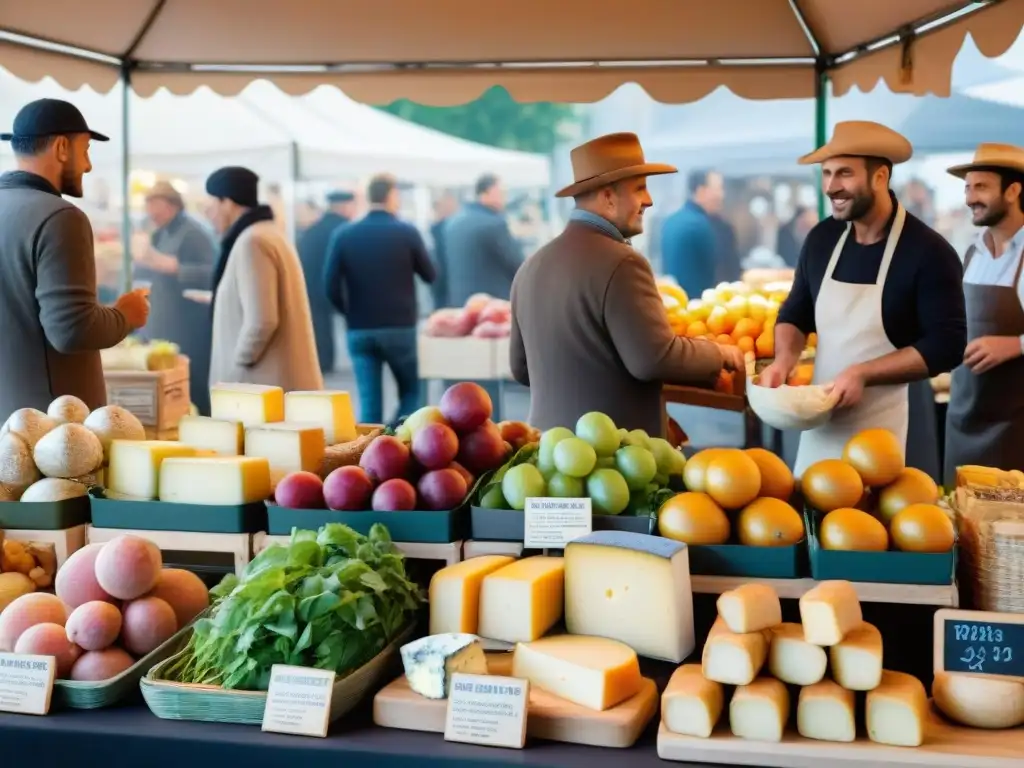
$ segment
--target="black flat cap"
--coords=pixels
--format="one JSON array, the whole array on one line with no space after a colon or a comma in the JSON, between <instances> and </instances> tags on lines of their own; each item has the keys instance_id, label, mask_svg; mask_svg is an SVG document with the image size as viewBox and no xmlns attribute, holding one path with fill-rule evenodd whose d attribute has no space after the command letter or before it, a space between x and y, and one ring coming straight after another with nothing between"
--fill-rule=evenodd
<instances>
[{"instance_id":1,"label":"black flat cap","mask_svg":"<svg viewBox=\"0 0 1024 768\"><path fill-rule=\"evenodd\" d=\"M232 200L239 205L252 208L258 206L258 185L259 177L252 171L246 168L237 166L227 166L219 169L211 174L208 178L205 186L207 194L213 197Z\"/></svg>"},{"instance_id":2,"label":"black flat cap","mask_svg":"<svg viewBox=\"0 0 1024 768\"><path fill-rule=\"evenodd\" d=\"M9 141L15 138L35 138L86 133L95 141L109 141L108 137L89 128L84 117L77 107L70 103L62 100L45 98L28 103L15 116L12 133L0 133L0 140Z\"/></svg>"},{"instance_id":3,"label":"black flat cap","mask_svg":"<svg viewBox=\"0 0 1024 768\"><path fill-rule=\"evenodd\" d=\"M353 192L342 190L336 190L328 193L326 197L327 202L333 204L348 202L355 200L355 196Z\"/></svg>"}]
</instances>

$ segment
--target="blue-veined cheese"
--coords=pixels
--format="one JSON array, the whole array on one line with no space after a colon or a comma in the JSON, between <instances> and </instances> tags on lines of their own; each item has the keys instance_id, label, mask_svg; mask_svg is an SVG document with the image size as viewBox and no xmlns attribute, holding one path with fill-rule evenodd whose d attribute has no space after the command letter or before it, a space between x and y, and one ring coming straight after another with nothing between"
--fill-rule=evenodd
<instances>
[{"instance_id":1,"label":"blue-veined cheese","mask_svg":"<svg viewBox=\"0 0 1024 768\"><path fill-rule=\"evenodd\" d=\"M572 634L600 636L620 641L630 646L640 655L679 663L693 651L695 645L688 554L686 544L664 538L620 531L597 531L568 543L565 550L565 615L567 630Z\"/></svg>"},{"instance_id":2,"label":"blue-veined cheese","mask_svg":"<svg viewBox=\"0 0 1024 768\"><path fill-rule=\"evenodd\" d=\"M474 634L448 633L428 636L402 646L400 652L407 682L413 692L430 699L445 699L449 695L453 673L488 674L487 660L481 644Z\"/></svg>"}]
</instances>

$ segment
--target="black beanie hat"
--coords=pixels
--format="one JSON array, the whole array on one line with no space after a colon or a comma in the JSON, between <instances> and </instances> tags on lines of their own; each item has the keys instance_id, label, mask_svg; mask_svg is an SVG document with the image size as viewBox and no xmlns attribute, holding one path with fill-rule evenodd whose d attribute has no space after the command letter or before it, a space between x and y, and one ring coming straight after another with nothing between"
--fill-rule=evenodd
<instances>
[{"instance_id":1,"label":"black beanie hat","mask_svg":"<svg viewBox=\"0 0 1024 768\"><path fill-rule=\"evenodd\" d=\"M206 181L206 192L213 197L231 200L241 206L250 208L258 206L258 183L259 177L252 171L244 167L230 166L221 168L211 174Z\"/></svg>"}]
</instances>

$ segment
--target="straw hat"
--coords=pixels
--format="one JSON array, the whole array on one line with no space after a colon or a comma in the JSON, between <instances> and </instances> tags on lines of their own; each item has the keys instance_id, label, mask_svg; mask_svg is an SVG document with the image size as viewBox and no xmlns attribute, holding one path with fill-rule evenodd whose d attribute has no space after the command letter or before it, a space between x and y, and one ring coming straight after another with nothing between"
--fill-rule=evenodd
<instances>
[{"instance_id":1,"label":"straw hat","mask_svg":"<svg viewBox=\"0 0 1024 768\"><path fill-rule=\"evenodd\" d=\"M894 164L903 163L910 159L913 151L910 142L897 132L881 124L869 121L844 121L836 124L831 140L822 147L800 158L798 162L803 165L817 164L836 157L853 156L882 158Z\"/></svg>"},{"instance_id":2,"label":"straw hat","mask_svg":"<svg viewBox=\"0 0 1024 768\"><path fill-rule=\"evenodd\" d=\"M557 192L555 197L574 197L627 178L676 173L677 169L672 165L646 162L638 137L632 133L615 133L596 138L571 150L571 160L574 177L574 183Z\"/></svg>"},{"instance_id":3,"label":"straw hat","mask_svg":"<svg viewBox=\"0 0 1024 768\"><path fill-rule=\"evenodd\" d=\"M959 178L965 178L968 173L974 170L1005 169L1024 173L1024 149L1013 145L996 143L983 143L978 145L972 162L953 166L947 169L948 173Z\"/></svg>"},{"instance_id":4,"label":"straw hat","mask_svg":"<svg viewBox=\"0 0 1024 768\"><path fill-rule=\"evenodd\" d=\"M184 206L183 200L181 195L170 182L163 180L157 182L146 192L145 200L156 199L164 199L183 208Z\"/></svg>"}]
</instances>

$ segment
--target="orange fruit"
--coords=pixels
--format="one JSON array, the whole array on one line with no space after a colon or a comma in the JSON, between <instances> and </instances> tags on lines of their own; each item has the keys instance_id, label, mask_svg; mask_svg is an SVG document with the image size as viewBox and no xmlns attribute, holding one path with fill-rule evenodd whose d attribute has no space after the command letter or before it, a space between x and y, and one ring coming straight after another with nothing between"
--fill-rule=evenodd
<instances>
[{"instance_id":1,"label":"orange fruit","mask_svg":"<svg viewBox=\"0 0 1024 768\"><path fill-rule=\"evenodd\" d=\"M706 324L710 332L714 333L717 335L729 333L732 329L732 324L731 319L727 311L722 307L715 307L711 312L707 319Z\"/></svg>"},{"instance_id":2,"label":"orange fruit","mask_svg":"<svg viewBox=\"0 0 1024 768\"><path fill-rule=\"evenodd\" d=\"M761 475L756 462L742 450L735 449L718 453L712 457L707 466L704 479L705 492L724 509L739 509L747 505L757 497L761 487Z\"/></svg>"},{"instance_id":3,"label":"orange fruit","mask_svg":"<svg viewBox=\"0 0 1024 768\"><path fill-rule=\"evenodd\" d=\"M810 506L822 512L830 512L837 509L854 507L860 502L863 495L864 485L860 475L850 464L838 459L827 459L815 463L805 470L800 482L803 495Z\"/></svg>"},{"instance_id":4,"label":"orange fruit","mask_svg":"<svg viewBox=\"0 0 1024 768\"><path fill-rule=\"evenodd\" d=\"M864 430L852 437L847 443L843 452L843 460L855 468L863 480L864 484L870 487L879 487L888 485L897 479L905 467L904 448L893 433L884 429L877 428Z\"/></svg>"},{"instance_id":5,"label":"orange fruit","mask_svg":"<svg viewBox=\"0 0 1024 768\"><path fill-rule=\"evenodd\" d=\"M661 536L688 544L699 545L712 545L726 543L730 534L730 523L725 513L707 494L688 492L676 495L664 503L658 513L658 531Z\"/></svg>"},{"instance_id":6,"label":"orange fruit","mask_svg":"<svg viewBox=\"0 0 1024 768\"><path fill-rule=\"evenodd\" d=\"M813 380L813 375L814 369L813 364L801 364L796 367L787 380L787 385L792 386L806 386L811 384Z\"/></svg>"},{"instance_id":7,"label":"orange fruit","mask_svg":"<svg viewBox=\"0 0 1024 768\"><path fill-rule=\"evenodd\" d=\"M774 357L774 337L773 332L765 331L758 336L755 343L756 356L759 358L770 358Z\"/></svg>"},{"instance_id":8,"label":"orange fruit","mask_svg":"<svg viewBox=\"0 0 1024 768\"><path fill-rule=\"evenodd\" d=\"M736 346L744 353L754 353L755 349L755 342L753 338L747 337L740 337L736 342Z\"/></svg>"},{"instance_id":9,"label":"orange fruit","mask_svg":"<svg viewBox=\"0 0 1024 768\"><path fill-rule=\"evenodd\" d=\"M698 320L690 323L687 327L685 333L686 337L694 338L705 335L707 332L707 328L704 322Z\"/></svg>"},{"instance_id":10,"label":"orange fruit","mask_svg":"<svg viewBox=\"0 0 1024 768\"><path fill-rule=\"evenodd\" d=\"M884 526L876 518L865 512L851 508L839 508L825 515L819 526L818 535L822 548L828 550L861 551L886 551L888 547L888 534Z\"/></svg>"},{"instance_id":11,"label":"orange fruit","mask_svg":"<svg viewBox=\"0 0 1024 768\"><path fill-rule=\"evenodd\" d=\"M772 452L762 448L752 448L744 450L746 454L752 458L757 465L761 475L761 487L759 493L760 498L771 497L788 502L793 494L795 482L792 472L783 460Z\"/></svg>"},{"instance_id":12,"label":"orange fruit","mask_svg":"<svg viewBox=\"0 0 1024 768\"><path fill-rule=\"evenodd\" d=\"M721 334L716 336L715 340L718 344L730 346L735 345L732 337L726 334Z\"/></svg>"},{"instance_id":13,"label":"orange fruit","mask_svg":"<svg viewBox=\"0 0 1024 768\"><path fill-rule=\"evenodd\" d=\"M736 324L732 332L733 338L745 337L756 338L762 331L761 323L750 318L741 318Z\"/></svg>"},{"instance_id":14,"label":"orange fruit","mask_svg":"<svg viewBox=\"0 0 1024 768\"><path fill-rule=\"evenodd\" d=\"M895 481L881 490L878 503L878 515L884 524L889 525L894 517L910 505L935 504L939 498L939 490L937 485L929 475L915 468L908 467L903 470Z\"/></svg>"},{"instance_id":15,"label":"orange fruit","mask_svg":"<svg viewBox=\"0 0 1024 768\"><path fill-rule=\"evenodd\" d=\"M687 491L704 493L705 489L705 477L707 466L715 455L724 451L729 451L734 449L708 448L697 452L685 462L683 473L683 480Z\"/></svg>"},{"instance_id":16,"label":"orange fruit","mask_svg":"<svg viewBox=\"0 0 1024 768\"><path fill-rule=\"evenodd\" d=\"M814 331L807 336L806 344L808 348L816 348L817 344L817 335Z\"/></svg>"},{"instance_id":17,"label":"orange fruit","mask_svg":"<svg viewBox=\"0 0 1024 768\"><path fill-rule=\"evenodd\" d=\"M793 546L804 538L804 525L802 516L787 502L775 498L763 497L752 502L741 511L737 520L738 538L741 545L766 547L779 546Z\"/></svg>"},{"instance_id":18,"label":"orange fruit","mask_svg":"<svg viewBox=\"0 0 1024 768\"><path fill-rule=\"evenodd\" d=\"M718 337L716 334L712 333L707 333L705 336L706 339L712 341L712 342L716 342Z\"/></svg>"},{"instance_id":19,"label":"orange fruit","mask_svg":"<svg viewBox=\"0 0 1024 768\"><path fill-rule=\"evenodd\" d=\"M948 515L938 505L918 503L908 506L893 517L890 526L890 530L894 545L901 551L925 553L945 553L952 549L955 539L954 527Z\"/></svg>"}]
</instances>

